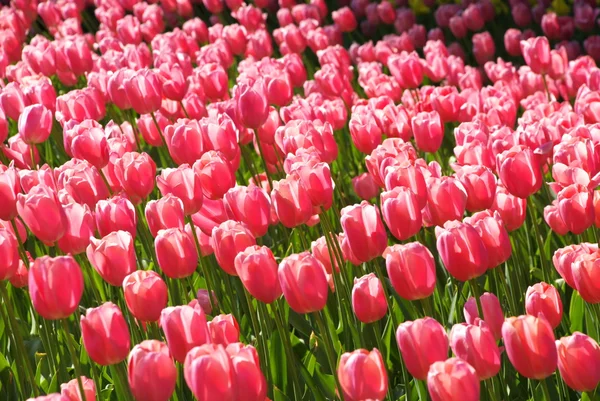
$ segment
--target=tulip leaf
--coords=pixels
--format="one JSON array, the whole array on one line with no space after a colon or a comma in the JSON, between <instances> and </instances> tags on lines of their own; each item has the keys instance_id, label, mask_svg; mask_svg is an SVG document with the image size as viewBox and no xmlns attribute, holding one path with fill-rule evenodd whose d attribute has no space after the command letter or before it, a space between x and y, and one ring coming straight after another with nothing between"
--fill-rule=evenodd
<instances>
[{"instance_id":1,"label":"tulip leaf","mask_svg":"<svg viewBox=\"0 0 600 401\"><path fill-rule=\"evenodd\" d=\"M288 382L288 370L285 355L285 348L279 332L275 332L271 335L269 349L270 362L269 365L274 386L284 390L284 392L287 388Z\"/></svg>"},{"instance_id":2,"label":"tulip leaf","mask_svg":"<svg viewBox=\"0 0 600 401\"><path fill-rule=\"evenodd\" d=\"M584 306L584 302L580 295L575 291L574 291L572 295L570 303L569 314L571 322L570 327L571 332L580 331L580 333L583 329Z\"/></svg>"}]
</instances>

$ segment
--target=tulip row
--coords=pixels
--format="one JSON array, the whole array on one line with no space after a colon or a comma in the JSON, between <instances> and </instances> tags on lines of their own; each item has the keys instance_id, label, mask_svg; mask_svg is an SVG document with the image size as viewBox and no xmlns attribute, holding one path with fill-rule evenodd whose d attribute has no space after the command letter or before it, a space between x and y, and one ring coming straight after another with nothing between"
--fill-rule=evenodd
<instances>
[{"instance_id":1,"label":"tulip row","mask_svg":"<svg viewBox=\"0 0 600 401\"><path fill-rule=\"evenodd\" d=\"M597 36L584 36L585 57L577 40L594 29L597 13L587 1L575 1L572 18L563 2L553 2L553 10L523 2L465 1L463 5L356 0L335 9L323 0L297 4L292 0L242 2L238 0L131 0L57 1L13 0L0 10L0 376L0 399L43 401L202 401L369 400L498 401L504 399L595 400L600 377L600 297L598 231L600 227L599 78ZM493 18L511 12L515 27L501 31ZM545 36L535 36L536 23Z\"/></svg>"}]
</instances>

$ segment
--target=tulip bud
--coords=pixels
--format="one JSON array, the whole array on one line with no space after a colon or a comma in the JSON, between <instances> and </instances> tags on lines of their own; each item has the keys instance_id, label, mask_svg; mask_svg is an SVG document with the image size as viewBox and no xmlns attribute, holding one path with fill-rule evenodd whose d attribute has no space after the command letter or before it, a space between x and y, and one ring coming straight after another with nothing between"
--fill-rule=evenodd
<instances>
[{"instance_id":1,"label":"tulip bud","mask_svg":"<svg viewBox=\"0 0 600 401\"><path fill-rule=\"evenodd\" d=\"M364 173L351 179L355 193L363 200L369 200L377 196L379 192L379 188L373 179L370 173Z\"/></svg>"},{"instance_id":2,"label":"tulip bud","mask_svg":"<svg viewBox=\"0 0 600 401\"><path fill-rule=\"evenodd\" d=\"M468 194L466 206L466 210L473 212L490 208L494 201L494 197L496 193L496 178L489 168L482 166L461 166L456 175Z\"/></svg>"},{"instance_id":3,"label":"tulip bud","mask_svg":"<svg viewBox=\"0 0 600 401\"><path fill-rule=\"evenodd\" d=\"M560 216L564 222L567 229L574 234L578 235L582 233L594 224L595 214L593 203L593 194L586 186L579 184L573 184L563 189L557 194L558 208Z\"/></svg>"},{"instance_id":4,"label":"tulip bud","mask_svg":"<svg viewBox=\"0 0 600 401\"><path fill-rule=\"evenodd\" d=\"M305 188L314 207L320 210L325 211L329 209L333 202L333 194L334 184L331 178L330 166L327 163L321 162L316 164L310 163L301 163L293 167L290 173L298 177L303 187Z\"/></svg>"},{"instance_id":5,"label":"tulip bud","mask_svg":"<svg viewBox=\"0 0 600 401\"><path fill-rule=\"evenodd\" d=\"M292 228L304 224L310 219L313 214L313 207L307 190L301 184L299 179L294 176L289 176L284 179L273 182L273 189L271 193L271 199L278 218L285 227Z\"/></svg>"},{"instance_id":6,"label":"tulip bud","mask_svg":"<svg viewBox=\"0 0 600 401\"><path fill-rule=\"evenodd\" d=\"M166 307L168 299L166 284L158 274L153 271L138 270L126 277L123 282L123 289L126 303L128 308L134 317L143 322L155 322L159 320L162 310Z\"/></svg>"},{"instance_id":7,"label":"tulip bud","mask_svg":"<svg viewBox=\"0 0 600 401\"><path fill-rule=\"evenodd\" d=\"M159 231L174 228L178 228L183 229L185 224L184 217L184 209L182 201L174 195L168 195L156 200L151 200L146 204L145 215L149 230L153 237L157 237Z\"/></svg>"},{"instance_id":8,"label":"tulip bud","mask_svg":"<svg viewBox=\"0 0 600 401\"><path fill-rule=\"evenodd\" d=\"M160 319L160 325L164 331L166 340L172 355L178 362L183 363L186 355L190 349L208 342L210 337L204 311L199 307L193 307L185 305L183 306L171 307L163 309Z\"/></svg>"},{"instance_id":9,"label":"tulip bud","mask_svg":"<svg viewBox=\"0 0 600 401\"><path fill-rule=\"evenodd\" d=\"M260 369L260 363L258 353L253 346L240 343L232 343L226 347L226 353L230 356L233 369L233 373L235 384L236 396L236 400L241 401L265 401L267 390L267 383L265 378Z\"/></svg>"},{"instance_id":10,"label":"tulip bud","mask_svg":"<svg viewBox=\"0 0 600 401\"><path fill-rule=\"evenodd\" d=\"M517 197L509 193L504 186L498 185L493 205L491 206L491 210L497 211L500 215L503 222L509 232L513 231L521 227L525 220L526 216L526 209L527 205L526 200Z\"/></svg>"},{"instance_id":11,"label":"tulip bud","mask_svg":"<svg viewBox=\"0 0 600 401\"><path fill-rule=\"evenodd\" d=\"M475 369L467 362L459 358L452 358L432 364L427 376L427 387L433 401L452 401L456 400L467 401L478 401L480 398L480 384Z\"/></svg>"},{"instance_id":12,"label":"tulip bud","mask_svg":"<svg viewBox=\"0 0 600 401\"><path fill-rule=\"evenodd\" d=\"M488 257L488 269L494 268L505 262L510 258L512 251L512 247L509 236L498 212L493 212L487 210L474 214L470 217L464 219L464 222L474 227L480 236L485 246Z\"/></svg>"},{"instance_id":13,"label":"tulip bud","mask_svg":"<svg viewBox=\"0 0 600 401\"><path fill-rule=\"evenodd\" d=\"M68 318L77 308L83 294L84 283L81 269L75 260L70 256L62 256L54 258L48 256L44 256L37 259L31 264L28 283L31 300L36 312L46 319L51 320L56 320Z\"/></svg>"},{"instance_id":14,"label":"tulip bud","mask_svg":"<svg viewBox=\"0 0 600 401\"><path fill-rule=\"evenodd\" d=\"M229 218L245 224L255 237L260 237L266 234L270 223L271 205L270 200L266 192L261 188L254 185L246 187L240 185L230 189L223 197L226 212Z\"/></svg>"},{"instance_id":15,"label":"tulip bud","mask_svg":"<svg viewBox=\"0 0 600 401\"><path fill-rule=\"evenodd\" d=\"M492 332L497 341L502 338L502 325L505 319L503 310L497 297L492 293L486 292L480 296L480 301L483 312L483 320ZM467 301L464 306L463 312L467 323L472 325L476 325L477 321L480 317L476 301L474 297L470 297Z\"/></svg>"},{"instance_id":16,"label":"tulip bud","mask_svg":"<svg viewBox=\"0 0 600 401\"><path fill-rule=\"evenodd\" d=\"M156 178L158 188L163 196L171 194L177 197L183 202L185 216L196 213L202 207L203 196L202 187L199 176L195 174L195 171L187 165L181 165L176 169L163 169L160 176Z\"/></svg>"},{"instance_id":17,"label":"tulip bud","mask_svg":"<svg viewBox=\"0 0 600 401\"><path fill-rule=\"evenodd\" d=\"M468 362L475 370L480 380L485 380L494 376L500 371L500 352L493 334L485 322L479 321L478 325L473 325L465 323L453 325L450 335L450 341L452 350L456 356Z\"/></svg>"},{"instance_id":18,"label":"tulip bud","mask_svg":"<svg viewBox=\"0 0 600 401\"><path fill-rule=\"evenodd\" d=\"M494 58L495 52L495 46L494 41L490 33L486 31L484 32L473 35L472 41L473 45L473 54L477 63L481 66L490 61Z\"/></svg>"},{"instance_id":19,"label":"tulip bud","mask_svg":"<svg viewBox=\"0 0 600 401\"><path fill-rule=\"evenodd\" d=\"M502 327L502 335L509 360L518 372L522 375L530 379L542 380L553 374L557 366L557 353L554 334L551 326L544 317L539 318L534 316L524 315L526 316L513 317L507 318Z\"/></svg>"},{"instance_id":20,"label":"tulip bud","mask_svg":"<svg viewBox=\"0 0 600 401\"><path fill-rule=\"evenodd\" d=\"M561 377L568 386L576 391L583 392L591 392L597 387L600 381L600 348L596 342L590 337L582 333L576 332L570 336L564 337L556 341L557 352L558 356L558 366Z\"/></svg>"},{"instance_id":21,"label":"tulip bud","mask_svg":"<svg viewBox=\"0 0 600 401\"><path fill-rule=\"evenodd\" d=\"M430 367L434 362L446 360L448 353L448 339L444 327L434 319L429 317L412 321L406 321L399 326L396 333L397 342L404 362L409 373L419 380L425 380Z\"/></svg>"},{"instance_id":22,"label":"tulip bud","mask_svg":"<svg viewBox=\"0 0 600 401\"><path fill-rule=\"evenodd\" d=\"M184 375L187 384L198 401L210 401L214 400L227 401L233 401L235 392L234 373L234 369L230 358L222 345L206 344L206 345L195 347L186 355L184 366Z\"/></svg>"},{"instance_id":23,"label":"tulip bud","mask_svg":"<svg viewBox=\"0 0 600 401\"><path fill-rule=\"evenodd\" d=\"M28 227L35 236L47 245L51 245L62 237L67 229L68 223L66 215L56 193L50 188L42 184L40 184L31 189L26 195L18 194L17 199L17 207L18 213Z\"/></svg>"},{"instance_id":24,"label":"tulip bud","mask_svg":"<svg viewBox=\"0 0 600 401\"><path fill-rule=\"evenodd\" d=\"M88 309L86 315L81 317L81 322L80 322L83 344L91 360L100 365L104 366L113 365L125 360L129 352L130 344L130 335L127 324L119 307L109 301L98 307Z\"/></svg>"},{"instance_id":25,"label":"tulip bud","mask_svg":"<svg viewBox=\"0 0 600 401\"><path fill-rule=\"evenodd\" d=\"M412 118L411 123L412 131L414 135L417 148L425 152L434 153L439 149L443 141L444 133L440 117L437 111L433 111L431 112L422 112L417 114Z\"/></svg>"},{"instance_id":26,"label":"tulip bud","mask_svg":"<svg viewBox=\"0 0 600 401\"><path fill-rule=\"evenodd\" d=\"M488 258L486 249L482 239L474 228L468 224L455 221L450 221L444 224L444 228L436 227L437 249L444 264L449 273L459 281L467 281L485 274L488 266Z\"/></svg>"},{"instance_id":27,"label":"tulip bud","mask_svg":"<svg viewBox=\"0 0 600 401\"><path fill-rule=\"evenodd\" d=\"M126 95L131 104L132 108L139 114L149 114L160 109L162 100L162 84L158 75L154 72L146 68L138 71L128 77L124 78L122 84Z\"/></svg>"},{"instance_id":28,"label":"tulip bud","mask_svg":"<svg viewBox=\"0 0 600 401\"><path fill-rule=\"evenodd\" d=\"M501 180L509 193L520 198L525 199L530 195L536 192L541 188L543 180L541 170L535 157L532 150L521 145L517 145L497 156L497 170Z\"/></svg>"},{"instance_id":29,"label":"tulip bud","mask_svg":"<svg viewBox=\"0 0 600 401\"><path fill-rule=\"evenodd\" d=\"M106 200L99 200L96 205L94 214L95 218L96 226L100 235L104 237L112 232L121 230L128 232L135 238L137 231L137 218L135 209L131 201L124 197L116 196Z\"/></svg>"},{"instance_id":30,"label":"tulip bud","mask_svg":"<svg viewBox=\"0 0 600 401\"><path fill-rule=\"evenodd\" d=\"M544 282L541 282L529 287L526 293L525 300L526 314L538 317L545 317L553 328L557 328L559 326L562 319L563 308L561 299L557 289L553 286Z\"/></svg>"},{"instance_id":31,"label":"tulip bud","mask_svg":"<svg viewBox=\"0 0 600 401\"><path fill-rule=\"evenodd\" d=\"M83 401L84 399L80 392L79 383L78 379L73 379L66 383L61 384L61 395L67 398L68 401ZM96 399L96 389L94 381L82 375L81 380L82 384L85 398L85 400L92 400Z\"/></svg>"},{"instance_id":32,"label":"tulip bud","mask_svg":"<svg viewBox=\"0 0 600 401\"><path fill-rule=\"evenodd\" d=\"M435 225L441 226L452 220L461 220L465 210L467 199L467 194L463 186L457 178L444 176L440 178L430 177L427 181L428 189L427 204L431 217L431 222Z\"/></svg>"},{"instance_id":33,"label":"tulip bud","mask_svg":"<svg viewBox=\"0 0 600 401\"><path fill-rule=\"evenodd\" d=\"M17 209L17 196L20 192L20 180L16 169L12 165L7 168L0 167L0 220L10 221L18 215Z\"/></svg>"},{"instance_id":34,"label":"tulip bud","mask_svg":"<svg viewBox=\"0 0 600 401\"><path fill-rule=\"evenodd\" d=\"M418 242L414 242L406 244L398 244L387 248L383 255L386 260L386 267L392 286L401 297L410 301L427 298L428 296L432 295L435 289L436 277L435 262L433 256L427 247Z\"/></svg>"},{"instance_id":35,"label":"tulip bud","mask_svg":"<svg viewBox=\"0 0 600 401\"><path fill-rule=\"evenodd\" d=\"M222 314L214 317L208 324L208 328L210 335L211 342L214 344L219 344L226 346L233 343L237 343L239 341L240 329L238 324L233 315L229 314Z\"/></svg>"},{"instance_id":36,"label":"tulip bud","mask_svg":"<svg viewBox=\"0 0 600 401\"><path fill-rule=\"evenodd\" d=\"M46 141L50 135L52 129L53 117L53 113L44 106L40 104L37 104L25 107L18 120L18 132L25 143L32 145L42 143Z\"/></svg>"},{"instance_id":37,"label":"tulip bud","mask_svg":"<svg viewBox=\"0 0 600 401\"><path fill-rule=\"evenodd\" d=\"M154 188L154 183L156 171L156 166L153 160L147 153L127 152L120 158L116 160L114 168L116 178L128 197L134 204L138 204L150 194Z\"/></svg>"},{"instance_id":38,"label":"tulip bud","mask_svg":"<svg viewBox=\"0 0 600 401\"><path fill-rule=\"evenodd\" d=\"M386 397L388 389L388 378L385 364L379 351L375 348L370 352L364 349L360 349L342 354L338 367L337 374L345 399L350 400L382 400Z\"/></svg>"},{"instance_id":39,"label":"tulip bud","mask_svg":"<svg viewBox=\"0 0 600 401\"><path fill-rule=\"evenodd\" d=\"M550 70L551 64L550 48L548 38L544 36L530 38L520 42L521 50L526 63L534 73L541 74L545 74Z\"/></svg>"},{"instance_id":40,"label":"tulip bud","mask_svg":"<svg viewBox=\"0 0 600 401\"><path fill-rule=\"evenodd\" d=\"M105 281L111 285L120 287L125 277L135 271L137 267L136 260L134 241L133 237L128 232L122 231L117 231L111 233L99 240L92 237L86 251L87 256L91 264Z\"/></svg>"},{"instance_id":41,"label":"tulip bud","mask_svg":"<svg viewBox=\"0 0 600 401\"><path fill-rule=\"evenodd\" d=\"M177 380L177 370L169 352L169 349L165 343L155 340L146 340L134 346L128 357L128 379L129 385L134 396L137 400L158 401L168 401L171 397L175 389Z\"/></svg>"},{"instance_id":42,"label":"tulip bud","mask_svg":"<svg viewBox=\"0 0 600 401\"><path fill-rule=\"evenodd\" d=\"M258 79L252 86L245 84L239 84L234 90L234 96L236 103L236 107L237 115L242 125L248 128L256 129L262 126L268 117L269 111L269 106L266 99L264 80Z\"/></svg>"},{"instance_id":43,"label":"tulip bud","mask_svg":"<svg viewBox=\"0 0 600 401\"><path fill-rule=\"evenodd\" d=\"M90 242L90 238L94 236L96 229L93 215L88 206L75 203L70 203L62 207L67 218L67 228L65 233L62 238L58 240L58 245L61 251L68 254L76 255L85 252L86 249Z\"/></svg>"},{"instance_id":44,"label":"tulip bud","mask_svg":"<svg viewBox=\"0 0 600 401\"><path fill-rule=\"evenodd\" d=\"M109 163L109 147L107 137L102 129L94 127L83 131L78 135L73 138L70 147L73 157L87 161L92 165L98 169L101 169Z\"/></svg>"},{"instance_id":45,"label":"tulip bud","mask_svg":"<svg viewBox=\"0 0 600 401\"><path fill-rule=\"evenodd\" d=\"M341 224L352 252L356 258L362 262L367 262L381 255L387 246L387 236L377 208L366 201L359 204L345 207L341 210Z\"/></svg>"},{"instance_id":46,"label":"tulip bud","mask_svg":"<svg viewBox=\"0 0 600 401\"><path fill-rule=\"evenodd\" d=\"M200 182L205 196L211 200L221 199L226 192L231 188L235 186L235 171L229 160L225 157L223 153L216 151L207 151L198 161L194 163L193 168L195 172L200 178Z\"/></svg>"},{"instance_id":47,"label":"tulip bud","mask_svg":"<svg viewBox=\"0 0 600 401\"><path fill-rule=\"evenodd\" d=\"M354 312L359 320L364 323L372 323L384 317L387 312L387 303L381 282L373 273L371 273L360 278L354 278L354 286L352 290L352 307Z\"/></svg>"},{"instance_id":48,"label":"tulip bud","mask_svg":"<svg viewBox=\"0 0 600 401\"><path fill-rule=\"evenodd\" d=\"M383 192L380 197L382 216L393 236L402 241L407 239L417 234L420 230L422 226L422 219L421 210L418 204L418 199L410 189L399 186L390 191Z\"/></svg>"},{"instance_id":49,"label":"tulip bud","mask_svg":"<svg viewBox=\"0 0 600 401\"><path fill-rule=\"evenodd\" d=\"M170 229L160 230L155 239L155 249L158 263L162 271L169 277L173 279L188 277L194 273L198 264L198 252L195 245L193 237L191 234L180 228L168 228Z\"/></svg>"},{"instance_id":50,"label":"tulip bud","mask_svg":"<svg viewBox=\"0 0 600 401\"><path fill-rule=\"evenodd\" d=\"M279 281L285 298L292 309L296 312L301 314L319 311L324 308L327 301L328 291L328 285L325 270L319 261L307 251L299 254L294 254L285 258L280 264L278 270Z\"/></svg>"},{"instance_id":51,"label":"tulip bud","mask_svg":"<svg viewBox=\"0 0 600 401\"><path fill-rule=\"evenodd\" d=\"M282 292L279 284L277 272L278 266L274 256L271 250L265 246L261 247L255 245L247 248L243 251L238 253L234 261L236 273L240 278L245 287L252 296L265 303L271 303L281 296Z\"/></svg>"}]
</instances>

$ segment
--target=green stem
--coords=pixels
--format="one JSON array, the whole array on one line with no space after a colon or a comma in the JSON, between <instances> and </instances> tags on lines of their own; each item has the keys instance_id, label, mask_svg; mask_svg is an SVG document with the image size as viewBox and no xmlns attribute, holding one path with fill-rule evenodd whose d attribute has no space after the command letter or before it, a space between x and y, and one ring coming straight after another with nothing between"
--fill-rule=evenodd
<instances>
[{"instance_id":1,"label":"green stem","mask_svg":"<svg viewBox=\"0 0 600 401\"><path fill-rule=\"evenodd\" d=\"M552 401L550 397L547 383L547 379L543 379L540 381L544 396L546 401Z\"/></svg>"},{"instance_id":2,"label":"green stem","mask_svg":"<svg viewBox=\"0 0 600 401\"><path fill-rule=\"evenodd\" d=\"M379 326L379 322L373 322L371 325L374 331L374 333L376 340L377 346L380 352L384 354L384 349L382 341L382 335L381 330ZM389 392L389 388L386 394L385 399L388 401L390 401L391 398Z\"/></svg>"},{"instance_id":3,"label":"green stem","mask_svg":"<svg viewBox=\"0 0 600 401\"><path fill-rule=\"evenodd\" d=\"M79 362L73 343L71 342L75 340L71 337L70 332L68 325L67 319L62 319L61 322L67 345L68 350L71 356L77 378L78 386L82 401L87 401L85 391L83 385L82 379L83 374Z\"/></svg>"},{"instance_id":4,"label":"green stem","mask_svg":"<svg viewBox=\"0 0 600 401\"><path fill-rule=\"evenodd\" d=\"M537 222L537 211L532 196L529 196L527 203L527 209L531 211L531 215L532 223L534 230L535 237L538 247L540 258L542 271L542 275L544 279L547 283L551 283L550 274L546 259L544 252L544 247L542 239L540 235L539 228Z\"/></svg>"},{"instance_id":5,"label":"green stem","mask_svg":"<svg viewBox=\"0 0 600 401\"><path fill-rule=\"evenodd\" d=\"M268 371L267 365L267 349L265 345L265 339L266 333L261 333L259 329L259 324L256 315L256 311L253 306L251 297L247 290L244 288L243 292L248 306L251 322L257 344L257 348L259 355L260 359L261 369L264 373Z\"/></svg>"},{"instance_id":6,"label":"green stem","mask_svg":"<svg viewBox=\"0 0 600 401\"><path fill-rule=\"evenodd\" d=\"M286 324L284 323L283 314L280 308L277 300L270 304L275 318L275 322L281 338L284 344L284 350L289 363L287 365L289 368L293 379L295 395L294 399L301 399L302 389L299 379L296 365L297 361L289 338L289 334L285 328Z\"/></svg>"},{"instance_id":7,"label":"green stem","mask_svg":"<svg viewBox=\"0 0 600 401\"><path fill-rule=\"evenodd\" d=\"M334 377L338 393L340 399L343 400L343 393L337 374L336 370L337 364L337 359L335 355L334 348L333 344L331 343L331 339L328 333L320 311L318 311L313 313L319 330L320 337L325 349L330 367L331 372Z\"/></svg>"},{"instance_id":8,"label":"green stem","mask_svg":"<svg viewBox=\"0 0 600 401\"><path fill-rule=\"evenodd\" d=\"M213 311L215 310L215 306L213 302L212 291L214 287L212 283L212 278L202 260L203 258L201 251L200 243L196 232L196 228L190 215L185 217L185 218L190 227L198 255L198 261L203 275L205 279L206 288L208 292L211 309Z\"/></svg>"},{"instance_id":9,"label":"green stem","mask_svg":"<svg viewBox=\"0 0 600 401\"><path fill-rule=\"evenodd\" d=\"M469 284L477 305L478 313L481 320L482 318L482 321L484 317L483 314L483 310L481 305L479 288L476 279L471 279L470 281L469 279Z\"/></svg>"}]
</instances>

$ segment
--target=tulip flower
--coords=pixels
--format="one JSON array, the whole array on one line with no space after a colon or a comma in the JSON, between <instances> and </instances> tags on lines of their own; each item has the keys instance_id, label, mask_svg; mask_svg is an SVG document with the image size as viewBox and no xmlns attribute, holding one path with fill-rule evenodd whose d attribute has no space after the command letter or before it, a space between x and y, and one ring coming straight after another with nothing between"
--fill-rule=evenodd
<instances>
[{"instance_id":1,"label":"tulip flower","mask_svg":"<svg viewBox=\"0 0 600 401\"><path fill-rule=\"evenodd\" d=\"M342 354L339 363L337 375L346 400L381 400L386 397L388 388L388 377L384 362L379 350L374 349L370 352L364 349L360 349Z\"/></svg>"},{"instance_id":2,"label":"tulip flower","mask_svg":"<svg viewBox=\"0 0 600 401\"><path fill-rule=\"evenodd\" d=\"M444 265L450 274L460 281L467 281L485 274L488 266L488 257L484 242L474 228L468 224L455 221L450 221L444 224L444 228L436 227L437 248Z\"/></svg>"},{"instance_id":3,"label":"tulip flower","mask_svg":"<svg viewBox=\"0 0 600 401\"><path fill-rule=\"evenodd\" d=\"M154 322L159 320L161 312L166 306L168 300L166 284L158 274L153 271L138 270L127 276L124 280L122 285L127 307L135 318L143 322Z\"/></svg>"},{"instance_id":4,"label":"tulip flower","mask_svg":"<svg viewBox=\"0 0 600 401\"><path fill-rule=\"evenodd\" d=\"M418 242L403 244L399 244L389 247L385 250L383 255L386 260L386 267L392 286L401 297L410 301L427 298L428 296L432 295L435 289L436 279L435 262L432 254L425 246Z\"/></svg>"},{"instance_id":5,"label":"tulip flower","mask_svg":"<svg viewBox=\"0 0 600 401\"><path fill-rule=\"evenodd\" d=\"M600 382L600 371L599 367L600 355L600 346L590 337L580 332L576 332L569 336L564 337L556 341L557 352L558 356L558 366L561 377L570 388L580 392L590 392L594 390Z\"/></svg>"},{"instance_id":6,"label":"tulip flower","mask_svg":"<svg viewBox=\"0 0 600 401\"><path fill-rule=\"evenodd\" d=\"M226 346L233 343L237 343L239 341L240 333L240 328L235 318L230 314L226 315L222 314L214 317L208 324L208 328L211 342L214 344L219 344Z\"/></svg>"},{"instance_id":7,"label":"tulip flower","mask_svg":"<svg viewBox=\"0 0 600 401\"><path fill-rule=\"evenodd\" d=\"M561 299L557 289L553 286L544 282L541 282L529 287L527 290L525 297L525 308L528 315L546 318L553 328L557 328L559 326L562 319L563 308Z\"/></svg>"},{"instance_id":8,"label":"tulip flower","mask_svg":"<svg viewBox=\"0 0 600 401\"><path fill-rule=\"evenodd\" d=\"M354 286L352 290L352 308L358 319L364 323L372 323L384 317L387 312L387 301L380 280L372 273L359 278L355 278L354 282Z\"/></svg>"},{"instance_id":9,"label":"tulip flower","mask_svg":"<svg viewBox=\"0 0 600 401\"><path fill-rule=\"evenodd\" d=\"M387 236L377 208L366 201L364 201L360 204L344 207L341 211L341 224L353 254L362 262L367 262L381 255L387 245Z\"/></svg>"},{"instance_id":10,"label":"tulip flower","mask_svg":"<svg viewBox=\"0 0 600 401\"><path fill-rule=\"evenodd\" d=\"M166 276L174 279L188 277L194 273L198 264L198 251L195 245L192 234L180 228L170 228L168 229L160 230L157 235L154 242L157 261L159 266Z\"/></svg>"},{"instance_id":11,"label":"tulip flower","mask_svg":"<svg viewBox=\"0 0 600 401\"><path fill-rule=\"evenodd\" d=\"M111 285L120 287L125 277L137 269L134 241L133 237L127 231L117 231L111 233L99 240L95 238L90 238L90 243L87 248L86 254L91 264L105 281Z\"/></svg>"},{"instance_id":12,"label":"tulip flower","mask_svg":"<svg viewBox=\"0 0 600 401\"><path fill-rule=\"evenodd\" d=\"M494 376L500 371L500 352L493 334L485 322L479 321L478 325L472 325L464 323L454 325L450 334L450 342L452 350L455 355L467 362L474 368L480 380L484 380Z\"/></svg>"},{"instance_id":13,"label":"tulip flower","mask_svg":"<svg viewBox=\"0 0 600 401\"><path fill-rule=\"evenodd\" d=\"M452 401L456 400L471 401L476 401L480 399L480 384L474 368L467 362L459 358L451 358L444 361L436 362L432 364L427 376L427 386L430 394L433 401Z\"/></svg>"},{"instance_id":14,"label":"tulip flower","mask_svg":"<svg viewBox=\"0 0 600 401\"><path fill-rule=\"evenodd\" d=\"M177 370L170 354L169 349L166 344L156 340L145 340L133 347L128 357L128 380L132 393L137 400L160 401L166 401L170 399L175 389L177 380Z\"/></svg>"},{"instance_id":15,"label":"tulip flower","mask_svg":"<svg viewBox=\"0 0 600 401\"><path fill-rule=\"evenodd\" d=\"M119 307L109 301L98 307L88 309L85 316L82 316L80 322L83 344L90 358L96 363L104 366L116 364L126 359L129 352L130 344L130 336L127 324Z\"/></svg>"},{"instance_id":16,"label":"tulip flower","mask_svg":"<svg viewBox=\"0 0 600 401\"><path fill-rule=\"evenodd\" d=\"M235 378L233 365L229 356L222 345L208 344L191 349L185 358L184 369L184 375L187 384L198 401L209 401L214 400L233 401L235 392Z\"/></svg>"},{"instance_id":17,"label":"tulip flower","mask_svg":"<svg viewBox=\"0 0 600 401\"><path fill-rule=\"evenodd\" d=\"M17 199L17 207L18 213L28 227L36 237L46 244L52 244L63 236L67 228L68 224L66 215L56 193L50 188L42 184L40 184L31 189L26 195L18 194Z\"/></svg>"},{"instance_id":18,"label":"tulip flower","mask_svg":"<svg viewBox=\"0 0 600 401\"><path fill-rule=\"evenodd\" d=\"M237 274L250 294L262 302L266 303L270 303L276 300L282 294L277 274L278 266L274 256L271 250L265 246L261 247L255 245L247 248L243 251L238 253L234 260L235 268Z\"/></svg>"},{"instance_id":19,"label":"tulip flower","mask_svg":"<svg viewBox=\"0 0 600 401\"><path fill-rule=\"evenodd\" d=\"M83 401L84 399L81 394L79 386L78 379L74 379L66 383L61 384L61 395L67 398L68 401ZM81 379L82 384L85 398L85 400L92 400L96 399L96 389L94 381L92 379L82 376Z\"/></svg>"},{"instance_id":20,"label":"tulip flower","mask_svg":"<svg viewBox=\"0 0 600 401\"><path fill-rule=\"evenodd\" d=\"M186 305L182 306L170 307L164 309L161 313L160 322L160 326L164 332L167 343L169 347L170 353L177 362L183 363L189 351L193 348L209 342L209 334L205 314L201 308Z\"/></svg>"},{"instance_id":21,"label":"tulip flower","mask_svg":"<svg viewBox=\"0 0 600 401\"><path fill-rule=\"evenodd\" d=\"M327 301L328 291L328 285L325 270L319 261L308 252L291 255L286 258L279 264L278 273L279 280L284 297L292 309L298 313L307 313L319 311L324 308Z\"/></svg>"}]
</instances>

